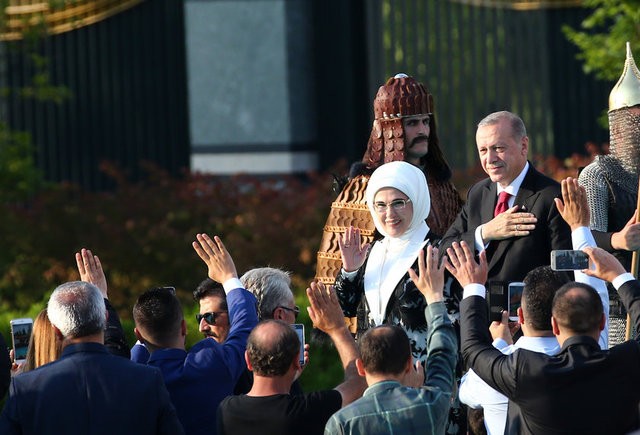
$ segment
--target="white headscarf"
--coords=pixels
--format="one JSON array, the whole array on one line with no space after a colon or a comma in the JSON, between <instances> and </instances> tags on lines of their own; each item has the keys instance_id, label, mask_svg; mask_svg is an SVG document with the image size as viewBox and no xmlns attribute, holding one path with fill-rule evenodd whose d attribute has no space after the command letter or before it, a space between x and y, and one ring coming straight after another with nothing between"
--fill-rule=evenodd
<instances>
[{"instance_id":1,"label":"white headscarf","mask_svg":"<svg viewBox=\"0 0 640 435\"><path fill-rule=\"evenodd\" d=\"M425 221L430 211L430 198L426 178L422 170L415 166L403 161L397 161L385 164L376 169L369 180L365 196L367 204L378 232L384 236L383 240L373 245L366 266L364 278L365 295L369 306L371 317L377 326L383 322L387 304L391 295L397 284L411 266L426 243L424 239L430 230ZM374 197L381 188L392 187L404 193L411 201L413 212L410 224L406 231L398 237L391 237L384 230L378 215L374 208Z\"/></svg>"},{"instance_id":2,"label":"white headscarf","mask_svg":"<svg viewBox=\"0 0 640 435\"><path fill-rule=\"evenodd\" d=\"M395 161L383 165L377 168L373 173L368 182L365 196L367 205L373 218L376 229L385 237L390 237L384 230L378 215L374 209L374 199L377 192L381 189L387 187L395 188L405 194L411 201L413 208L413 216L410 225L406 231L400 238L406 239L405 236L414 231L425 221L430 211L430 196L425 175L421 169L409 163L402 161Z\"/></svg>"}]
</instances>

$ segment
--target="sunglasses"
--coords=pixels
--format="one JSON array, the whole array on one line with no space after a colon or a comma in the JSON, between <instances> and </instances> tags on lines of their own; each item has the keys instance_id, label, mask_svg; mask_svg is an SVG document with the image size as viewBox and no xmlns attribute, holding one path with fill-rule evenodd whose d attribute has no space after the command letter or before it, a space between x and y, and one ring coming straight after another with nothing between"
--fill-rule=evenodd
<instances>
[{"instance_id":1,"label":"sunglasses","mask_svg":"<svg viewBox=\"0 0 640 435\"><path fill-rule=\"evenodd\" d=\"M216 323L216 318L221 315L225 313L227 313L227 311L222 311L218 312L209 312L202 314L196 314L196 319L199 325L203 318L205 320L207 324L211 325L215 325Z\"/></svg>"}]
</instances>

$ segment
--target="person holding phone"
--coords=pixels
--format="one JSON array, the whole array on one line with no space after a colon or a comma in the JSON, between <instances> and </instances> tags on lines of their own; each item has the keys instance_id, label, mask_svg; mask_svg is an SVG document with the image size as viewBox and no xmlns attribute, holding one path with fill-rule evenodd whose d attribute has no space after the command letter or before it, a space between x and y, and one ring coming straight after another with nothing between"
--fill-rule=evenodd
<instances>
[{"instance_id":1,"label":"person holding phone","mask_svg":"<svg viewBox=\"0 0 640 435\"><path fill-rule=\"evenodd\" d=\"M129 358L129 350L124 336L124 332L117 312L108 301L108 286L105 274L99 257L90 250L83 248L75 254L76 265L81 280L96 285L103 296L106 309L108 313L104 341L106 347L111 354ZM62 350L62 343L56 339L55 330L48 317L47 310L43 309L36 317L33 323L32 335L29 339L25 360L21 363L15 359L14 351L14 363L12 369L14 374L30 371L56 360L60 357Z\"/></svg>"},{"instance_id":2,"label":"person holding phone","mask_svg":"<svg viewBox=\"0 0 640 435\"><path fill-rule=\"evenodd\" d=\"M365 379L359 376L355 364L359 354L356 344L346 326L336 294L332 287L326 288L321 282L312 282L307 290L310 305L308 312L314 326L329 335L340 357L344 371L344 381L333 389L294 395L290 394L291 385L302 369L300 365L300 341L291 325L279 320L270 319L261 321L249 336L245 358L248 368L255 374L252 388L247 394L227 397L218 407L217 420L219 434L250 435L261 433L288 435L293 434L318 435L323 434L326 422L334 412L360 397L366 386Z\"/></svg>"},{"instance_id":3,"label":"person holding phone","mask_svg":"<svg viewBox=\"0 0 640 435\"><path fill-rule=\"evenodd\" d=\"M559 351L560 347L551 329L551 310L553 297L558 289L570 280L565 273L553 271L549 266L541 266L527 273L524 281L525 285L522 293L521 306L517 311L519 326L523 334L514 345L508 322L508 312L503 310L501 322L493 321L489 328L493 342L493 346L505 354L509 354L521 348L553 355ZM508 398L485 383L473 370L469 369L462 378L459 391L459 395L461 402L474 409L482 409L484 413L484 424L488 435L504 433L507 417Z\"/></svg>"},{"instance_id":4,"label":"person holding phone","mask_svg":"<svg viewBox=\"0 0 640 435\"><path fill-rule=\"evenodd\" d=\"M93 284L82 281L72 281L58 286L53 292L47 304L47 313L55 329L56 338L62 342L62 354L58 360L13 378L8 399L0 417L0 431L3 435L32 434L46 435L63 434L74 435L94 433L98 430L103 433L170 434L184 434L170 400L169 394L158 371L110 354L104 344L105 330L107 326L107 312L102 291Z\"/></svg>"},{"instance_id":5,"label":"person holding phone","mask_svg":"<svg viewBox=\"0 0 640 435\"><path fill-rule=\"evenodd\" d=\"M533 269L525 276L520 309L516 310L522 335L514 345L508 322L508 312L502 312L502 322L493 321L489 329L495 347L505 354L510 354L521 348L554 356L560 351L560 347L551 327L552 307L553 299L557 290L569 281L569 274L553 270L549 265ZM471 368L462 378L459 392L460 400L471 408L484 410L484 423L488 434L503 434L507 420L508 398L485 383ZM578 250L589 246L595 247L596 243L589 229L589 211L584 190L578 184L576 179L569 177L561 182L562 200L558 199L555 206L572 231L572 241L574 249ZM604 281L587 275L581 271L575 271L574 279L578 282L587 283L596 289L602 303L604 312L608 314L608 292ZM599 344L602 349L608 349L608 323L599 335Z\"/></svg>"},{"instance_id":6,"label":"person holding phone","mask_svg":"<svg viewBox=\"0 0 640 435\"><path fill-rule=\"evenodd\" d=\"M245 289L254 295L257 301L258 317L259 321L270 319L280 320L293 325L302 338L303 351L300 353L301 365L304 369L309 358L309 345L304 343L304 330L302 324L296 324L300 309L295 303L295 297L290 287L291 283L290 273L277 268L267 267L262 267L249 270L239 278ZM246 394L251 389L253 381L253 373L247 369L243 372L234 389L234 394ZM291 386L290 394L302 394L303 390L297 378ZM200 308L201 313L212 305L200 301ZM200 330L207 329L201 321Z\"/></svg>"},{"instance_id":7,"label":"person holding phone","mask_svg":"<svg viewBox=\"0 0 640 435\"><path fill-rule=\"evenodd\" d=\"M20 372L25 372L33 370L43 365L51 362L57 360L60 356L62 350L61 343L55 336L55 330L48 317L46 309L42 309L36 317L34 321L32 334L27 351L25 362L19 369Z\"/></svg>"}]
</instances>

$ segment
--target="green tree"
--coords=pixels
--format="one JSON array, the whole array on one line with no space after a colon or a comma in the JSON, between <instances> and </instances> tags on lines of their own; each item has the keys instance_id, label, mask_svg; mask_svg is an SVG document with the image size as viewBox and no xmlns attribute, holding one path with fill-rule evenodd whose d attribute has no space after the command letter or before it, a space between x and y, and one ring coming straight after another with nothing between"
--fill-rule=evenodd
<instances>
[{"instance_id":1,"label":"green tree","mask_svg":"<svg viewBox=\"0 0 640 435\"><path fill-rule=\"evenodd\" d=\"M594 74L600 80L616 81L621 74L626 51L625 46L627 41L631 42L634 53L634 58L638 59L640 52L640 0L584 0L583 5L588 8L594 9L592 13L582 21L580 29L575 29L569 26L564 26L563 31L567 38L581 50L577 57L584 62L583 68L586 73Z\"/></svg>"}]
</instances>

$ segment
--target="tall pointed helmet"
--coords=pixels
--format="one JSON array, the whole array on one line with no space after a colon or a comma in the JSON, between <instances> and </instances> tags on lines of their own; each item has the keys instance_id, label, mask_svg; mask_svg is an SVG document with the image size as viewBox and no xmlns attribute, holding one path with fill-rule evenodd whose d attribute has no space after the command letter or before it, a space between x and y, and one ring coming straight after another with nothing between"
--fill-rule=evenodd
<instances>
[{"instance_id":1,"label":"tall pointed helmet","mask_svg":"<svg viewBox=\"0 0 640 435\"><path fill-rule=\"evenodd\" d=\"M405 142L402 118L411 116L432 114L434 106L432 96L423 85L413 78L403 73L399 73L393 77L389 78L385 84L379 88L374 101L374 121L367 148L362 161L369 167L375 169L380 165L388 162L405 160ZM437 136L432 118L430 122L432 134L430 140L430 149L432 142L437 149Z\"/></svg>"},{"instance_id":2,"label":"tall pointed helmet","mask_svg":"<svg viewBox=\"0 0 640 435\"><path fill-rule=\"evenodd\" d=\"M612 90L609 97L609 112L620 109L633 106L640 105L640 72L637 67L632 54L629 41L626 44L626 58L622 74L617 83Z\"/></svg>"}]
</instances>

